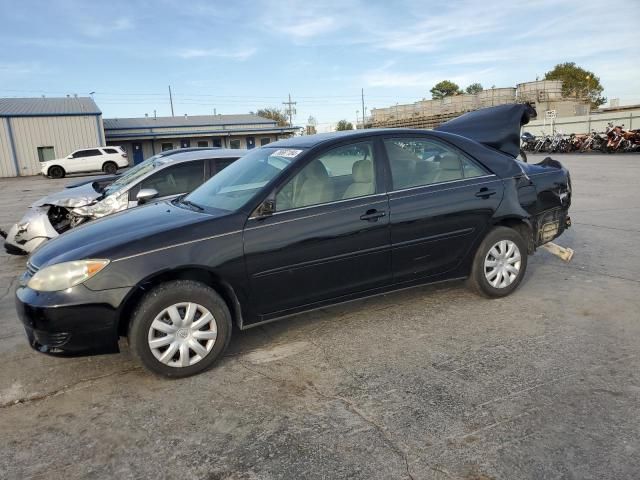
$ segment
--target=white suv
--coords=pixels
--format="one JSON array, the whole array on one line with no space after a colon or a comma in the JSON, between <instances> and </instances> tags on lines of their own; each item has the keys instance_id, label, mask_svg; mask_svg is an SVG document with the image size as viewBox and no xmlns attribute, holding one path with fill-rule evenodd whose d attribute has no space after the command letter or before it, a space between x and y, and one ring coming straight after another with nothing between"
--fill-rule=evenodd
<instances>
[{"instance_id":1,"label":"white suv","mask_svg":"<svg viewBox=\"0 0 640 480\"><path fill-rule=\"evenodd\" d=\"M63 178L66 174L70 173L102 171L108 174L115 174L119 168L123 168L129 165L126 153L122 147L118 146L108 146L77 150L73 152L65 158L49 160L41 163L41 173L52 178Z\"/></svg>"}]
</instances>

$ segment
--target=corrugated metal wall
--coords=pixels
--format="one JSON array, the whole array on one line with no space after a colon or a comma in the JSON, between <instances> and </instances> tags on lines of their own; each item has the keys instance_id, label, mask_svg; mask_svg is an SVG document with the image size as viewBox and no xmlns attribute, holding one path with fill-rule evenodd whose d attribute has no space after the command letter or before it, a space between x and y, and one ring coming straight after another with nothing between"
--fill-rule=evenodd
<instances>
[{"instance_id":1,"label":"corrugated metal wall","mask_svg":"<svg viewBox=\"0 0 640 480\"><path fill-rule=\"evenodd\" d=\"M66 156L76 149L98 146L103 144L102 122L98 116L56 116L54 117L14 117L3 120L11 122L15 148L21 175L34 175L40 173L40 165L37 148L44 146L52 146L55 150L55 157L58 158ZM5 158L3 147L5 142L0 149L1 160L0 176L15 176L10 154ZM6 171L5 164L9 165L10 169Z\"/></svg>"},{"instance_id":2,"label":"corrugated metal wall","mask_svg":"<svg viewBox=\"0 0 640 480\"><path fill-rule=\"evenodd\" d=\"M9 138L8 118L0 118L0 177L11 177L16 176L15 166L13 162L12 149Z\"/></svg>"},{"instance_id":3,"label":"corrugated metal wall","mask_svg":"<svg viewBox=\"0 0 640 480\"><path fill-rule=\"evenodd\" d=\"M561 118L557 118L554 123L555 131L568 135L572 133L581 134L586 134L593 130L600 132L604 132L608 122L612 122L616 125L624 124L624 129L633 129L640 128L640 109L635 110L601 113L583 116L573 116ZM528 131L535 135L552 134L552 126L549 120L545 121L544 116L544 112L539 112L539 118L531 122L523 127L523 131Z\"/></svg>"}]
</instances>

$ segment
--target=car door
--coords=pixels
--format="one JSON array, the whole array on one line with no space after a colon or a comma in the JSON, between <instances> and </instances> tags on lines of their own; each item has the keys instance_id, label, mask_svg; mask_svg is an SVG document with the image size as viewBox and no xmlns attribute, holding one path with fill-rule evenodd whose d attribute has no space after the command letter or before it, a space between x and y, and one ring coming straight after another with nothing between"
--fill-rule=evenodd
<instances>
[{"instance_id":1,"label":"car door","mask_svg":"<svg viewBox=\"0 0 640 480\"><path fill-rule=\"evenodd\" d=\"M67 173L73 173L85 171L86 166L85 165L85 154L86 150L77 150L69 155L65 161L63 167Z\"/></svg>"},{"instance_id":2,"label":"car door","mask_svg":"<svg viewBox=\"0 0 640 480\"><path fill-rule=\"evenodd\" d=\"M180 194L189 193L203 183L205 179L205 160L193 160L164 167L144 178L129 190L129 198L130 206L137 204L137 193L142 189L155 189L158 193L158 199L175 197Z\"/></svg>"},{"instance_id":3,"label":"car door","mask_svg":"<svg viewBox=\"0 0 640 480\"><path fill-rule=\"evenodd\" d=\"M73 164L73 172L85 172L101 170L103 154L99 149L86 149L74 153L71 161Z\"/></svg>"},{"instance_id":4,"label":"car door","mask_svg":"<svg viewBox=\"0 0 640 480\"><path fill-rule=\"evenodd\" d=\"M386 136L383 141L390 168L389 200L390 204L393 283L408 282L454 271L473 246L487 231L491 217L500 204L503 193L502 180L473 159L452 145L427 136L406 136Z\"/></svg>"},{"instance_id":5,"label":"car door","mask_svg":"<svg viewBox=\"0 0 640 480\"><path fill-rule=\"evenodd\" d=\"M383 173L378 162L380 154L372 139L338 146L315 156L275 191L275 213L265 218L249 218L244 231L244 251L251 289L251 303L259 319L264 320L308 307L330 299L335 299L386 286L391 280L389 221L387 196L384 192Z\"/></svg>"}]
</instances>

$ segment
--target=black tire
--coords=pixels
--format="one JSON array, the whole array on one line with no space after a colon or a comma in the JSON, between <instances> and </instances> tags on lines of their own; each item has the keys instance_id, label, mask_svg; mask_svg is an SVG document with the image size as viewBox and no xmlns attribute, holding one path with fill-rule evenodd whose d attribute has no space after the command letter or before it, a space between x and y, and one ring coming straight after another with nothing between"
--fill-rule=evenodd
<instances>
[{"instance_id":1,"label":"black tire","mask_svg":"<svg viewBox=\"0 0 640 480\"><path fill-rule=\"evenodd\" d=\"M211 288L199 282L188 280L179 280L161 284L150 291L143 297L133 314L128 333L128 340L132 353L146 368L154 373L167 377L180 378L198 374L210 368L226 349L231 338L232 326L231 314L224 300ZM217 329L217 336L210 351L203 358L192 365L182 367L168 365L160 361L154 354L148 342L149 333L151 325L156 318L164 309L183 302L193 302L207 309L213 316ZM181 351L176 351L172 358L176 355L182 355ZM175 339L180 335L176 332Z\"/></svg>"},{"instance_id":2,"label":"black tire","mask_svg":"<svg viewBox=\"0 0 640 480\"><path fill-rule=\"evenodd\" d=\"M118 168L117 164L113 162L107 162L103 165L103 169L104 173L109 174L115 174L117 172Z\"/></svg>"},{"instance_id":3,"label":"black tire","mask_svg":"<svg viewBox=\"0 0 640 480\"><path fill-rule=\"evenodd\" d=\"M66 173L64 169L62 167L58 166L52 166L48 171L48 176L52 178L57 179L64 178L64 177Z\"/></svg>"},{"instance_id":4,"label":"black tire","mask_svg":"<svg viewBox=\"0 0 640 480\"><path fill-rule=\"evenodd\" d=\"M474 257L471 274L469 280L469 285L475 292L486 297L493 298L503 297L512 293L518 286L522 280L526 272L527 264L527 243L518 231L507 227L499 226L491 230L486 236L478 248ZM518 272L514 279L508 285L500 287L493 286L489 281L487 277L487 268L485 262L491 249L502 240L511 242L517 246L520 256Z\"/></svg>"}]
</instances>

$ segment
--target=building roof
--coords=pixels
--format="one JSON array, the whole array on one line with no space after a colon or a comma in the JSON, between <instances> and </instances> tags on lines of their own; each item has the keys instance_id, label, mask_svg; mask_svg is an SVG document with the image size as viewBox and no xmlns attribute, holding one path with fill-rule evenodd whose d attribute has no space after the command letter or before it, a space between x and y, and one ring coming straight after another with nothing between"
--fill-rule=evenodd
<instances>
[{"instance_id":1,"label":"building roof","mask_svg":"<svg viewBox=\"0 0 640 480\"><path fill-rule=\"evenodd\" d=\"M209 115L191 116L155 117L117 118L104 119L104 129L109 130L122 129L153 128L209 126L232 125L243 125L250 124L272 126L276 126L276 122L270 119L250 114L239 114L237 115Z\"/></svg>"},{"instance_id":2,"label":"building roof","mask_svg":"<svg viewBox=\"0 0 640 480\"><path fill-rule=\"evenodd\" d=\"M74 115L100 115L101 111L91 97L63 97L59 98L53 97L38 97L36 98L0 98L0 116L4 117L19 116L51 116Z\"/></svg>"}]
</instances>

